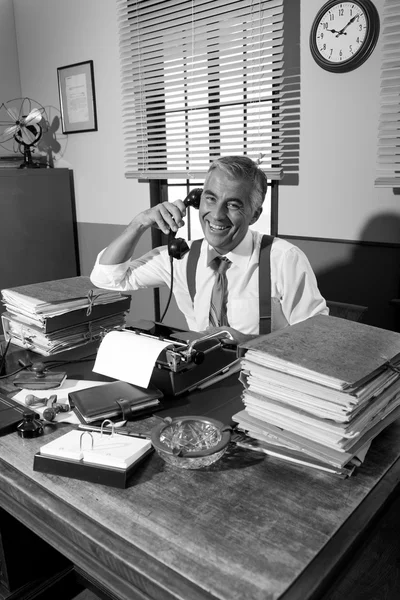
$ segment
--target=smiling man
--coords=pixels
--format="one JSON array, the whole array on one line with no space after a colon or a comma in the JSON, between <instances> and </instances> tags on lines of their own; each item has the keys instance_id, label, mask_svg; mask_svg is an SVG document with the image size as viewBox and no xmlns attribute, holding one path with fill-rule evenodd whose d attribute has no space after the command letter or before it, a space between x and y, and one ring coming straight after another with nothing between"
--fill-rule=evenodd
<instances>
[{"instance_id":1,"label":"smiling man","mask_svg":"<svg viewBox=\"0 0 400 600\"><path fill-rule=\"evenodd\" d=\"M204 241L189 243L190 251L180 260L174 260L173 292L178 306L185 316L190 331L204 331L210 327L229 326L231 332L254 336L260 334L261 296L270 298L271 330L277 330L301 321L317 314L328 314L327 306L318 289L316 279L308 260L300 249L284 240L271 238L248 228L259 219L267 189L267 177L250 158L239 156L228 156L216 160L209 169L200 201L199 214L204 236ZM157 248L137 259L132 258L141 235L150 227L157 227L166 234L179 231L187 209L182 200L171 203L165 202L138 214L119 237L100 253L91 275L91 280L97 287L127 291L150 287L170 286L171 268L167 245ZM243 341L243 335L237 335L237 341ZM217 317L213 311L215 307L219 309Z\"/></svg>"}]
</instances>

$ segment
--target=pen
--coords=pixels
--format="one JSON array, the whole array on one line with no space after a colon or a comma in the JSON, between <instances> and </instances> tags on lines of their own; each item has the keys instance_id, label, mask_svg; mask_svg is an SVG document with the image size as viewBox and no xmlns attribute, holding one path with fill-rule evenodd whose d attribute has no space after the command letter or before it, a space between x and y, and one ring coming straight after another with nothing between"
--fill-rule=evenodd
<instances>
[{"instance_id":1,"label":"pen","mask_svg":"<svg viewBox=\"0 0 400 600\"><path fill-rule=\"evenodd\" d=\"M82 425L84 424L78 426L78 430L88 431L93 432L102 432L106 434L112 434L113 431L112 428L106 427L101 428L101 427L96 426ZM118 435L123 435L137 438L146 439L150 439L150 434L144 434L126 431L121 431L114 428L114 433Z\"/></svg>"}]
</instances>

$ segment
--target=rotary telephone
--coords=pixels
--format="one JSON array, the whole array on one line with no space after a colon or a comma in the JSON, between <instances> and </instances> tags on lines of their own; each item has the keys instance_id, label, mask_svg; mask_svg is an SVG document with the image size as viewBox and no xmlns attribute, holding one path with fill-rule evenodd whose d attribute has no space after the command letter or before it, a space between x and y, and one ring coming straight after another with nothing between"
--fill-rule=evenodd
<instances>
[{"instance_id":1,"label":"rotary telephone","mask_svg":"<svg viewBox=\"0 0 400 600\"><path fill-rule=\"evenodd\" d=\"M168 253L171 258L182 259L185 254L190 250L186 242L183 238L176 238L176 232L170 232L168 235ZM194 188L183 201L186 207L191 206L199 210L201 195L203 191L201 188Z\"/></svg>"}]
</instances>

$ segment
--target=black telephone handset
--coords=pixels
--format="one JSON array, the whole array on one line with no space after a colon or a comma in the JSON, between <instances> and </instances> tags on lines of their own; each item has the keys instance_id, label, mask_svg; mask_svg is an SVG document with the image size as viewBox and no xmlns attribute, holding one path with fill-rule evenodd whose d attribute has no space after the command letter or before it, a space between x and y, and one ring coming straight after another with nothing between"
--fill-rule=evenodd
<instances>
[{"instance_id":1,"label":"black telephone handset","mask_svg":"<svg viewBox=\"0 0 400 600\"><path fill-rule=\"evenodd\" d=\"M168 253L170 257L177 259L182 259L185 254L190 250L186 242L183 238L176 238L176 232L170 232L168 235ZM194 188L183 201L186 207L190 206L198 209L200 205L200 201L203 190L200 188Z\"/></svg>"}]
</instances>

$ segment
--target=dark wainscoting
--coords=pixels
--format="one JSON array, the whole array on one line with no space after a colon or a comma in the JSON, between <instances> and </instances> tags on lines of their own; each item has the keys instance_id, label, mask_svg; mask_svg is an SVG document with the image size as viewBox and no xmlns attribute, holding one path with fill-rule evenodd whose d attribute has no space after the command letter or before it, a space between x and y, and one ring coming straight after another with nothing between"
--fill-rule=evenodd
<instances>
[{"instance_id":1,"label":"dark wainscoting","mask_svg":"<svg viewBox=\"0 0 400 600\"><path fill-rule=\"evenodd\" d=\"M124 230L125 226L121 225L78 222L78 236L80 253L81 275L90 275L98 253L104 248ZM127 318L128 324L133 321L144 319L154 320L154 305L153 290L138 290L135 294L132 300L130 312ZM150 250L151 246L150 234L142 237L137 248L137 257Z\"/></svg>"},{"instance_id":2,"label":"dark wainscoting","mask_svg":"<svg viewBox=\"0 0 400 600\"><path fill-rule=\"evenodd\" d=\"M400 331L400 307L396 307L392 300L400 297L400 244L390 244L362 241L356 242L352 241L312 238L304 238L281 235L279 237L286 239L300 248L308 257L317 277L319 288L323 296L328 300L367 306L368 308L362 319L364 323L391 330Z\"/></svg>"},{"instance_id":3,"label":"dark wainscoting","mask_svg":"<svg viewBox=\"0 0 400 600\"><path fill-rule=\"evenodd\" d=\"M367 306L368 310L363 316L363 322L387 329L400 331L400 306L391 303L392 299L400 298L400 244L391 244L312 238L279 235L304 250L316 274L320 291L327 300ZM85 223L78 223L78 231L81 271L83 275L88 275L94 263L97 253L125 228L120 225ZM129 320L144 319L154 319L153 292L148 290L142 290L135 294L135 300L131 308ZM168 324L179 327L185 327L185 321L173 302L165 320ZM142 239L138 249L138 255L151 248L151 239ZM166 298L163 294L161 305L165 306Z\"/></svg>"}]
</instances>

